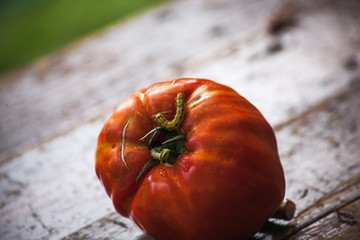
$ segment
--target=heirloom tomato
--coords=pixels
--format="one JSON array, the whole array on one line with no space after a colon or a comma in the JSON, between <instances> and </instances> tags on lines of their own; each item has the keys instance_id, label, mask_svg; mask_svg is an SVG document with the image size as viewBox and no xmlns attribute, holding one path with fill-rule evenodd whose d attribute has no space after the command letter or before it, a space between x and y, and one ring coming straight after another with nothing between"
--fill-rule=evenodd
<instances>
[{"instance_id":1,"label":"heirloom tomato","mask_svg":"<svg viewBox=\"0 0 360 240\"><path fill-rule=\"evenodd\" d=\"M159 240L186 239L247 239L257 232L279 207L284 197L285 182L282 166L279 159L276 140L272 128L257 109L243 97L229 87L204 79L178 79L173 81L158 83L134 93L131 97L117 107L115 111L105 124L99 135L96 153L96 173L113 202L116 211L123 216L131 218L143 231Z\"/></svg>"}]
</instances>

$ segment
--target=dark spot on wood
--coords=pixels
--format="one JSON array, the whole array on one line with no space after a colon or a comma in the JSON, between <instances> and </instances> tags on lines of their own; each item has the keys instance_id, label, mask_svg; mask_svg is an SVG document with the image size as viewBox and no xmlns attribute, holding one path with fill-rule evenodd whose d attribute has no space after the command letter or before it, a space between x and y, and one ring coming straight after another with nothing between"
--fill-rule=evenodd
<instances>
[{"instance_id":1,"label":"dark spot on wood","mask_svg":"<svg viewBox=\"0 0 360 240\"><path fill-rule=\"evenodd\" d=\"M337 217L339 221L348 225L353 225L357 224L357 221L356 221L354 216L350 214L337 210L336 213L337 213Z\"/></svg>"},{"instance_id":2,"label":"dark spot on wood","mask_svg":"<svg viewBox=\"0 0 360 240\"><path fill-rule=\"evenodd\" d=\"M224 35L225 32L225 28L224 27L219 25L214 25L216 26L211 27L210 32L210 36L213 37L219 37L223 35Z\"/></svg>"},{"instance_id":3,"label":"dark spot on wood","mask_svg":"<svg viewBox=\"0 0 360 240\"><path fill-rule=\"evenodd\" d=\"M270 54L273 54L279 52L283 50L283 45L280 40L275 40L271 42L270 43L267 48L267 52Z\"/></svg>"},{"instance_id":4,"label":"dark spot on wood","mask_svg":"<svg viewBox=\"0 0 360 240\"><path fill-rule=\"evenodd\" d=\"M125 223L121 222L111 219L105 219L108 221L114 224L121 226L123 228L128 229L128 227Z\"/></svg>"},{"instance_id":5,"label":"dark spot on wood","mask_svg":"<svg viewBox=\"0 0 360 240\"><path fill-rule=\"evenodd\" d=\"M273 14L273 15L270 19L267 26L267 32L272 35L277 35L282 33L286 30L296 25L296 21L295 16L297 11L297 7L295 4L291 3L287 3L283 5Z\"/></svg>"},{"instance_id":6,"label":"dark spot on wood","mask_svg":"<svg viewBox=\"0 0 360 240\"><path fill-rule=\"evenodd\" d=\"M306 197L308 193L308 189L305 189L300 197L300 199L305 198Z\"/></svg>"},{"instance_id":7,"label":"dark spot on wood","mask_svg":"<svg viewBox=\"0 0 360 240\"><path fill-rule=\"evenodd\" d=\"M340 143L332 137L329 137L328 140L330 144L334 147L339 147Z\"/></svg>"},{"instance_id":8,"label":"dark spot on wood","mask_svg":"<svg viewBox=\"0 0 360 240\"><path fill-rule=\"evenodd\" d=\"M353 71L357 69L359 64L357 58L354 56L352 56L348 58L344 63L344 67L346 70Z\"/></svg>"},{"instance_id":9,"label":"dark spot on wood","mask_svg":"<svg viewBox=\"0 0 360 240\"><path fill-rule=\"evenodd\" d=\"M6 191L5 194L7 197L16 196L20 195L21 193L21 191L17 189L14 190Z\"/></svg>"},{"instance_id":10,"label":"dark spot on wood","mask_svg":"<svg viewBox=\"0 0 360 240\"><path fill-rule=\"evenodd\" d=\"M355 133L357 130L357 123L353 122L352 122L349 127L349 131L352 133Z\"/></svg>"},{"instance_id":11,"label":"dark spot on wood","mask_svg":"<svg viewBox=\"0 0 360 240\"><path fill-rule=\"evenodd\" d=\"M164 8L160 10L156 16L157 20L158 20L162 22L168 21L174 18L175 16L174 17L174 12L169 8Z\"/></svg>"}]
</instances>

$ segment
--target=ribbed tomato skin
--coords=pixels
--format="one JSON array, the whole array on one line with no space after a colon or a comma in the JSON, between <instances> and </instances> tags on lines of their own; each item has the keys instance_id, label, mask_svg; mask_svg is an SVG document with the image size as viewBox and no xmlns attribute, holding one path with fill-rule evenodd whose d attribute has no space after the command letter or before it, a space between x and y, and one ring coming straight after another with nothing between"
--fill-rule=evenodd
<instances>
[{"instance_id":1,"label":"ribbed tomato skin","mask_svg":"<svg viewBox=\"0 0 360 240\"><path fill-rule=\"evenodd\" d=\"M258 110L250 103L231 88L206 79L191 79L187 78L154 84L148 88L138 91L116 109L99 134L95 165L96 173L112 200L115 208L121 215L131 218L142 230L159 240L194 239L247 239L256 233L278 208L284 198L285 184L284 173L279 159L275 135L271 127ZM165 164L155 164L136 183L136 179L144 165L152 158L146 141L139 140L152 129L158 126L154 115L161 113L168 119L172 119L176 111L175 99L178 93L183 93L185 101L185 116L178 133L186 136L185 151L178 157L173 165Z\"/></svg>"}]
</instances>

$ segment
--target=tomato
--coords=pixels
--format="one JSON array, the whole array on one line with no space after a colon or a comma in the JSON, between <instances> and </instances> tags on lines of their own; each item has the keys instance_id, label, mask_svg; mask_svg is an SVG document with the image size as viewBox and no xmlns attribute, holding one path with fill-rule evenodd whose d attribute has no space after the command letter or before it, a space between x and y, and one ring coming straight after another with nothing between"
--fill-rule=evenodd
<instances>
[{"instance_id":1,"label":"tomato","mask_svg":"<svg viewBox=\"0 0 360 240\"><path fill-rule=\"evenodd\" d=\"M276 211L283 200L285 188L284 174L278 154L276 139L272 128L257 109L243 97L231 88L206 79L178 79L173 81L158 83L137 92L119 106L105 124L99 135L96 153L96 173L113 202L116 211L123 216L131 218L143 231L159 240L184 239L246 239L255 234Z\"/></svg>"}]
</instances>

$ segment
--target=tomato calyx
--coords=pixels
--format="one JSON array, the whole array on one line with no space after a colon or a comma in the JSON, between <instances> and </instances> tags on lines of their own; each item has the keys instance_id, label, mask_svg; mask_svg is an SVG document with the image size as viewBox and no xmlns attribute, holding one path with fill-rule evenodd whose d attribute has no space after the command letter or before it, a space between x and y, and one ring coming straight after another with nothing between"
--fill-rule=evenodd
<instances>
[{"instance_id":1,"label":"tomato calyx","mask_svg":"<svg viewBox=\"0 0 360 240\"><path fill-rule=\"evenodd\" d=\"M169 121L160 113L156 115L156 119L160 126L156 127L150 131L143 137L139 140L144 140L149 138L148 142L148 146L151 154L153 158L146 163L140 172L136 180L138 182L145 171L155 164L157 163L170 165L174 164L177 157L185 151L185 147L186 137L183 135L179 135L177 131L176 131L180 126L183 120L185 113L184 95L181 93L179 93L176 98L176 112L175 116L173 120Z\"/></svg>"}]
</instances>

